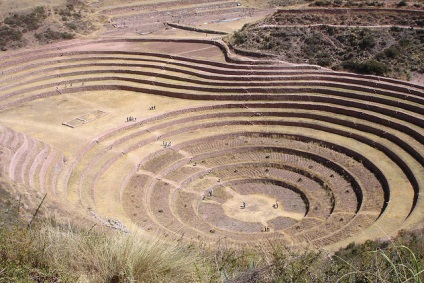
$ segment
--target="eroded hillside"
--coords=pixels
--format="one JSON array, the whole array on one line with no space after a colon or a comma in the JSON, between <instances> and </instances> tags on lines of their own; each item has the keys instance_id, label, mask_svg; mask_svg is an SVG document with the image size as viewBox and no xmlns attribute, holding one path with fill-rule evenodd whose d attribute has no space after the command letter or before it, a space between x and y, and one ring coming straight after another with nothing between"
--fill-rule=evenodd
<instances>
[{"instance_id":1,"label":"eroded hillside","mask_svg":"<svg viewBox=\"0 0 424 283\"><path fill-rule=\"evenodd\" d=\"M362 73L386 76L408 80L416 73L424 73L424 11L399 10L363 9L336 9L330 10L324 9L313 9L311 10L280 10L271 16L253 24L247 25L227 39L229 43L237 49L250 50L275 55L281 60L297 63L304 63L315 64L337 70L344 70Z\"/></svg>"}]
</instances>

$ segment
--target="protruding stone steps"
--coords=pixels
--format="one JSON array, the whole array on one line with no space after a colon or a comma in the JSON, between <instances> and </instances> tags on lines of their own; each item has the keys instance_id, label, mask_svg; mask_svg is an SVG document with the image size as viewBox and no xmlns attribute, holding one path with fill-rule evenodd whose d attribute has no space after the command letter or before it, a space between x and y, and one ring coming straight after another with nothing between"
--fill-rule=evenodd
<instances>
[{"instance_id":1,"label":"protruding stone steps","mask_svg":"<svg viewBox=\"0 0 424 283\"><path fill-rule=\"evenodd\" d=\"M128 5L110 6L100 10L101 12L107 15L112 15L116 14L120 15L129 9L132 11L153 11L162 10L167 11L170 9L177 7L195 7L202 6L203 4L228 2L228 0L212 0L214 1L198 0L195 1L191 0L175 0L171 1L162 1L158 3L143 3L143 1L139 2L132 3Z\"/></svg>"},{"instance_id":2,"label":"protruding stone steps","mask_svg":"<svg viewBox=\"0 0 424 283\"><path fill-rule=\"evenodd\" d=\"M47 158L48 154L51 149L48 145L44 144L40 148L37 155L34 160L34 161L31 165L29 172L29 186L33 188L38 188L40 183L39 177L39 173L41 169L43 163Z\"/></svg>"},{"instance_id":3,"label":"protruding stone steps","mask_svg":"<svg viewBox=\"0 0 424 283\"><path fill-rule=\"evenodd\" d=\"M42 142L20 133L14 131L6 127L2 127L4 134L9 137L1 139L0 147L8 150L10 160L4 166L5 171L7 171L10 179L18 183L27 185L27 187L36 191L43 193L50 192L54 192L58 173L62 170L63 156L56 150Z\"/></svg>"},{"instance_id":4,"label":"protruding stone steps","mask_svg":"<svg viewBox=\"0 0 424 283\"><path fill-rule=\"evenodd\" d=\"M359 90L366 85L373 94L383 93L385 95L390 95L389 91L381 92L380 88L386 85L376 82L369 82L365 81L365 85L360 86L353 83L358 80L347 75L343 78L339 78L333 73L319 71L295 72L296 68L288 69L281 66L278 70L271 66L266 69L275 71L258 71L261 69L265 70L265 67L253 66L240 67L239 71L230 69L233 65L224 65L225 68L217 69L207 65L203 65L204 67L198 63L179 63L175 60L154 60L142 57L138 58L136 54L131 58L122 57L107 57L91 58L86 55L82 54L72 59L61 59L60 63L56 61L46 62L44 61L39 64L33 64L35 75L39 76L42 74L54 71L61 71L58 75L42 76L54 78L59 75L64 78L69 71L74 69L81 70L87 69L86 73L95 73L96 68L109 67L102 72L114 72L117 74L143 74L154 75L154 72L149 73L133 70L134 67L149 67L153 70L157 69L174 72L177 74L185 73L189 75L211 79L220 80L221 82L215 82L199 81L202 85L225 86L237 85L237 82L222 83L223 80L244 80L249 87L257 85L254 81L267 79L268 87L288 84L283 82L271 82L280 79L291 80L294 85L296 84L295 80L300 80L299 84L313 83L320 85L319 81L323 81L324 88L327 80L332 80L340 83L340 87L351 88ZM409 88L409 95L420 94L414 88ZM39 72L39 68L44 64L49 66L43 73ZM22 65L21 70L29 73L32 69ZM395 90L402 91L398 86L390 86L391 91ZM84 64L72 64L74 60L82 61ZM171 79L191 81L180 77L181 78L169 77ZM19 69L15 67L10 72L16 73ZM213 73L225 75L225 77L214 76ZM29 78L21 72L20 78ZM84 74L84 72L72 72L69 74ZM309 77L315 81L305 81ZM58 64L58 67L50 67L54 64ZM165 65L158 66L159 61ZM263 75L269 75L273 77L267 78ZM39 77L33 81L40 81ZM195 72L190 72L190 70L198 70ZM166 75L156 74L160 77ZM244 67L247 71L241 71ZM178 68L169 67L173 65ZM232 75L238 77L228 77ZM115 66L116 70L111 69ZM258 86L264 86L263 83ZM348 81L352 81L351 85Z\"/></svg>"},{"instance_id":5,"label":"protruding stone steps","mask_svg":"<svg viewBox=\"0 0 424 283\"><path fill-rule=\"evenodd\" d=\"M132 5L127 7L107 9L102 11L106 14L112 16L112 20L116 19L120 19L128 21L130 19L141 20L142 22L152 18L153 17L158 17L163 18L167 16L171 19L176 16L170 14L182 13L187 16L188 15L195 15L199 13L205 11L213 11L218 10L223 12L227 8L233 8L236 6L234 2L230 1L206 1L202 0L197 2L186 5L182 3L169 3L166 8L163 6L156 9L151 9L153 8L151 4L143 5ZM153 4L157 6L165 3L161 3L159 4Z\"/></svg>"},{"instance_id":6,"label":"protruding stone steps","mask_svg":"<svg viewBox=\"0 0 424 283\"><path fill-rule=\"evenodd\" d=\"M91 61L94 67L98 64L96 60L100 59L107 60L119 61L123 60L136 60L133 62L144 61L142 56L146 55L153 56L157 56L160 54L148 53L136 53L136 52L128 54L129 53L121 53L117 52L117 55L120 55L122 57L98 57L100 58L93 57ZM200 63L207 67L207 61L195 60L190 60L187 62L192 62L197 64L183 65L180 63L183 59L187 60L189 59L179 56L173 56L171 60L162 61L168 65L170 64L172 65L176 64L181 70L181 67L197 68L196 66ZM244 68L248 67L249 71L245 75L249 74L249 80L251 76L256 74L261 75L266 75L264 74L272 75L272 73L254 72L253 71L259 68L265 70L266 67L256 66L239 66L232 64L221 64L222 67L221 72L229 68ZM59 57L61 62L62 66L66 66L72 67L68 61L80 60L88 59L87 55L91 54L86 52L81 52L76 54L72 53L68 54L73 55L78 57L70 58L66 57L68 56L63 57ZM268 66L266 69L274 69L278 68L279 72L286 70L295 70L296 68L294 67L290 69L286 67ZM54 63L59 63L56 61L42 61L41 64L33 64L34 67L38 68L43 65L50 65ZM376 81L374 82L370 82L369 86L374 88L379 89L377 88L385 85L380 83ZM324 77L321 75L327 72L322 72L314 71L318 77ZM335 76L340 74L332 72L325 75ZM93 51L91 55L96 56L95 54L101 54L101 53ZM18 69L16 69L16 62L14 62L15 70L15 74ZM28 66L25 68L21 68L21 70L28 70ZM129 56L132 55L132 59L129 57L127 58L123 56ZM148 57L144 57L147 62L149 61ZM28 63L28 58L26 58L25 63ZM44 60L47 58L41 57L39 58ZM125 67L125 64L121 64L121 67ZM235 75L241 75L238 71ZM213 71L209 68L204 70ZM396 89L395 84L391 87ZM342 81L348 79L346 78L342 78ZM268 78L262 77L262 79L270 79ZM69 64L63 65L63 62ZM409 90L413 92L415 90L411 89ZM367 80L365 80L365 81L368 86ZM227 72L226 75L230 75ZM348 75L351 77L354 75ZM345 77L348 76L346 73ZM238 80L243 79L242 77ZM158 59L161 57L157 57Z\"/></svg>"}]
</instances>

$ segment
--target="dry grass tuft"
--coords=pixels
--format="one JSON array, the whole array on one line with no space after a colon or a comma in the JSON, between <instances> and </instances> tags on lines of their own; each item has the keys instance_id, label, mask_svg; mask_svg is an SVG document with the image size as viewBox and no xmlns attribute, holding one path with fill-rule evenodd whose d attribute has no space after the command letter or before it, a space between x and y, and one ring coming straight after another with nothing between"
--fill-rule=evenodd
<instances>
[{"instance_id":1,"label":"dry grass tuft","mask_svg":"<svg viewBox=\"0 0 424 283\"><path fill-rule=\"evenodd\" d=\"M177 245L172 245L156 240L147 241L141 236L136 233L130 234L125 234L117 232L111 233L87 232L75 232L70 229L61 229L57 227L45 226L40 234L40 243L45 243L45 251L47 256L53 264L71 272L81 278L89 278L91 282L183 282L191 281L192 277L195 257L187 255L187 251Z\"/></svg>"}]
</instances>

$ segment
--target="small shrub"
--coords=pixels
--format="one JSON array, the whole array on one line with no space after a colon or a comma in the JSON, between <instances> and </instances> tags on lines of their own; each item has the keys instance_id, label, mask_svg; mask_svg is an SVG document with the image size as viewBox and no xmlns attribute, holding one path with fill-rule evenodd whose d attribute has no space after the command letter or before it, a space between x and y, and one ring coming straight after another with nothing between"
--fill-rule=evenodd
<instances>
[{"instance_id":1,"label":"small shrub","mask_svg":"<svg viewBox=\"0 0 424 283\"><path fill-rule=\"evenodd\" d=\"M383 75L388 72L388 67L383 63L379 62L375 60L369 60L361 64L361 71L368 74Z\"/></svg>"},{"instance_id":2,"label":"small shrub","mask_svg":"<svg viewBox=\"0 0 424 283\"><path fill-rule=\"evenodd\" d=\"M65 25L68 29L75 30L77 29L77 27L75 23L65 23Z\"/></svg>"},{"instance_id":3,"label":"small shrub","mask_svg":"<svg viewBox=\"0 0 424 283\"><path fill-rule=\"evenodd\" d=\"M361 49L367 49L371 48L375 46L375 38L371 35L366 35L362 40L360 44L359 45Z\"/></svg>"},{"instance_id":4,"label":"small shrub","mask_svg":"<svg viewBox=\"0 0 424 283\"><path fill-rule=\"evenodd\" d=\"M62 39L73 39L75 37L74 34L66 32L61 32L60 35Z\"/></svg>"},{"instance_id":5,"label":"small shrub","mask_svg":"<svg viewBox=\"0 0 424 283\"><path fill-rule=\"evenodd\" d=\"M59 15L61 15L63 17L69 17L73 14L70 13L72 12L67 9L62 9L59 11Z\"/></svg>"},{"instance_id":6,"label":"small shrub","mask_svg":"<svg viewBox=\"0 0 424 283\"><path fill-rule=\"evenodd\" d=\"M239 45L243 44L246 40L246 37L244 36L242 31L238 31L233 34L233 41L235 45Z\"/></svg>"},{"instance_id":7,"label":"small shrub","mask_svg":"<svg viewBox=\"0 0 424 283\"><path fill-rule=\"evenodd\" d=\"M0 46L6 46L9 42L14 41L18 41L22 39L22 34L19 30L6 26L0 26Z\"/></svg>"},{"instance_id":8,"label":"small shrub","mask_svg":"<svg viewBox=\"0 0 424 283\"><path fill-rule=\"evenodd\" d=\"M324 67L329 67L334 62L330 59L332 58L324 57L326 58L318 58L317 60L317 64Z\"/></svg>"},{"instance_id":9,"label":"small shrub","mask_svg":"<svg viewBox=\"0 0 424 283\"><path fill-rule=\"evenodd\" d=\"M395 32L399 32L403 30L399 27L397 26L396 26L392 26L390 29L390 31Z\"/></svg>"},{"instance_id":10,"label":"small shrub","mask_svg":"<svg viewBox=\"0 0 424 283\"><path fill-rule=\"evenodd\" d=\"M400 54L400 53L399 49L395 46L390 46L390 47L384 50L384 53L386 57L391 58L395 58L399 56Z\"/></svg>"},{"instance_id":11,"label":"small shrub","mask_svg":"<svg viewBox=\"0 0 424 283\"><path fill-rule=\"evenodd\" d=\"M74 35L70 33L66 32L64 32L54 31L49 28L44 31L45 32L40 33L36 33L35 36L40 42L49 42L54 40L63 39L73 39L74 37Z\"/></svg>"},{"instance_id":12,"label":"small shrub","mask_svg":"<svg viewBox=\"0 0 424 283\"><path fill-rule=\"evenodd\" d=\"M327 6L331 5L331 2L327 0L319 0L315 1L313 5L316 6Z\"/></svg>"},{"instance_id":13,"label":"small shrub","mask_svg":"<svg viewBox=\"0 0 424 283\"><path fill-rule=\"evenodd\" d=\"M401 0L397 5L398 7L402 7L407 6L407 4L406 0Z\"/></svg>"},{"instance_id":14,"label":"small shrub","mask_svg":"<svg viewBox=\"0 0 424 283\"><path fill-rule=\"evenodd\" d=\"M382 75L383 75L388 72L388 67L383 63L379 62L375 60L368 60L364 62L359 62L351 60L342 63L343 68L352 71L365 74Z\"/></svg>"}]
</instances>

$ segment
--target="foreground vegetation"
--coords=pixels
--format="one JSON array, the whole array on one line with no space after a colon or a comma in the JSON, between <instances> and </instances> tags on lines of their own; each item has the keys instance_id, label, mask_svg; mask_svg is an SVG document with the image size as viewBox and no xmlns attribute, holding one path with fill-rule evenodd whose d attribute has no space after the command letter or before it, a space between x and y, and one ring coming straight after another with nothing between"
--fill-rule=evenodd
<instances>
[{"instance_id":1,"label":"foreground vegetation","mask_svg":"<svg viewBox=\"0 0 424 283\"><path fill-rule=\"evenodd\" d=\"M117 233L106 233L67 229L45 224L39 227L5 230L0 235L0 282L74 282L81 280L91 282L149 282L188 282L192 280L190 269L193 265L193 259L187 256L180 256L185 254L181 247L164 245L157 241L142 241L134 234L129 235Z\"/></svg>"},{"instance_id":2,"label":"foreground vegetation","mask_svg":"<svg viewBox=\"0 0 424 283\"><path fill-rule=\"evenodd\" d=\"M140 235L90 229L84 230L44 222L30 227L26 225L16 225L0 231L0 282L418 282L423 282L424 270L424 244L423 231L412 233L403 233L393 242L379 242L369 241L360 245L352 244L332 255L323 250L296 251L277 243L271 243L271 248L263 251L235 250L221 242L215 249L209 250L204 247L179 243L171 245L157 240L147 240Z\"/></svg>"}]
</instances>

